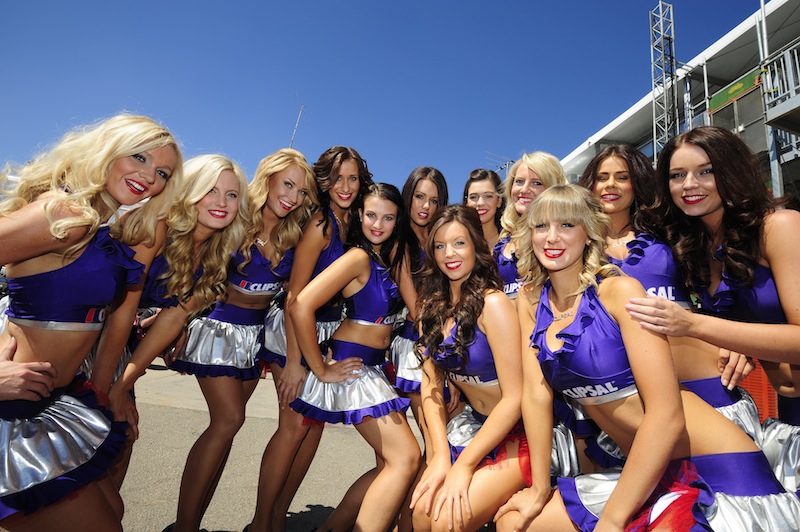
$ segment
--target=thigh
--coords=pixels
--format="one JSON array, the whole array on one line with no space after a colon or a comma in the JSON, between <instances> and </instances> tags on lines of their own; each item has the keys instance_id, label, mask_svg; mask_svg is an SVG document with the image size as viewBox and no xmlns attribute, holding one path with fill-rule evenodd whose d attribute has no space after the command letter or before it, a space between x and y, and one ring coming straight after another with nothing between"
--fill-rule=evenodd
<instances>
[{"instance_id":1,"label":"thigh","mask_svg":"<svg viewBox=\"0 0 800 532\"><path fill-rule=\"evenodd\" d=\"M413 454L418 457L420 453L418 443L411 430L404 414L399 412L392 412L379 418L366 418L360 423L354 426L362 436L375 451L378 459L387 462L391 463L393 457L408 456Z\"/></svg>"}]
</instances>

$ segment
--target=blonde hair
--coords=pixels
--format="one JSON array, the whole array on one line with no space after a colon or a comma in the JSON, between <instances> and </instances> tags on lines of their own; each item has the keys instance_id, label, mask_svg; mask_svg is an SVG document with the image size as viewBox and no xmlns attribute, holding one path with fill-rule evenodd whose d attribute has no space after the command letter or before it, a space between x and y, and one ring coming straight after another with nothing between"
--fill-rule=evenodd
<instances>
[{"instance_id":1,"label":"blonde hair","mask_svg":"<svg viewBox=\"0 0 800 532\"><path fill-rule=\"evenodd\" d=\"M570 223L583 227L590 241L583 251L583 267L580 274L580 287L576 293L580 293L590 286L597 287L596 276L605 277L620 274L619 268L609 263L605 250L607 234L611 225L611 219L604 211L600 203L587 189L574 185L555 185L545 191L531 204L522 218L513 236L517 243L518 269L524 283L529 283L535 288L541 287L549 274L534 256L532 242L533 229L539 224L547 222L562 222ZM535 289L529 292L538 298L539 290Z\"/></svg>"},{"instance_id":2,"label":"blonde hair","mask_svg":"<svg viewBox=\"0 0 800 532\"><path fill-rule=\"evenodd\" d=\"M511 190L518 170L524 165L538 176L545 188L549 188L556 185L567 184L567 178L558 158L541 150L529 153L523 154L521 158L513 164L509 170L503 189L506 205L500 220L502 229L500 238L510 235L515 231L517 222L522 216L516 212L511 196Z\"/></svg>"},{"instance_id":3,"label":"blonde hair","mask_svg":"<svg viewBox=\"0 0 800 532\"><path fill-rule=\"evenodd\" d=\"M277 151L261 160L249 188L250 201L252 205L246 234L241 249L245 259L241 265L240 270L251 260L250 249L264 227L262 211L265 207L269 193L270 179L273 175L292 166L297 166L304 172L306 193L301 205L279 221L273 229L269 237L277 257L275 264L279 263L287 251L296 246L302 235L302 227L318 206L317 185L314 172L301 152L290 148L285 148Z\"/></svg>"},{"instance_id":4,"label":"blonde hair","mask_svg":"<svg viewBox=\"0 0 800 532\"><path fill-rule=\"evenodd\" d=\"M99 226L110 219L120 206L107 191L109 169L116 159L167 146L174 148L177 157L176 167L163 192L146 203L147 211L139 214L137 226L140 233L152 238L158 218L162 218L182 180L182 156L177 142L168 130L148 117L126 114L120 114L91 126L77 129L65 135L50 151L40 154L17 171L20 180L10 198L0 204L0 215L6 215L38 199L45 199L45 214L50 224L50 232L57 239L65 239L70 229L88 226L87 236L68 250L68 254L80 249L92 237ZM65 207L74 214L64 218L56 219L56 211Z\"/></svg>"},{"instance_id":5,"label":"blonde hair","mask_svg":"<svg viewBox=\"0 0 800 532\"><path fill-rule=\"evenodd\" d=\"M162 278L166 279L167 294L176 295L182 303L193 297L198 301L197 312L225 295L228 264L232 254L244 239L245 229L250 217L246 175L239 165L224 156L211 154L194 157L184 164L185 186L180 192L167 217L167 245L163 253L169 266ZM215 231L210 238L203 243L199 256L199 266L202 270L202 276L194 281L196 252L193 234L197 226L198 214L197 204L216 186L220 174L226 170L234 173L239 183L239 210L232 223L223 229Z\"/></svg>"}]
</instances>

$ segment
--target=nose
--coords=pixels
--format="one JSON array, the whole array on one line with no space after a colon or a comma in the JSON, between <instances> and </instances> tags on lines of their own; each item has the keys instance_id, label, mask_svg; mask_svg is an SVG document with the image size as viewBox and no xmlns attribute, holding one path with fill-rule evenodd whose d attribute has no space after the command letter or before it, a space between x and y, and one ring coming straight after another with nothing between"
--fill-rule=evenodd
<instances>
[{"instance_id":1,"label":"nose","mask_svg":"<svg viewBox=\"0 0 800 532\"><path fill-rule=\"evenodd\" d=\"M683 181L683 189L689 189L694 188L698 186L698 182L697 177L693 172L687 172L687 174Z\"/></svg>"},{"instance_id":2,"label":"nose","mask_svg":"<svg viewBox=\"0 0 800 532\"><path fill-rule=\"evenodd\" d=\"M155 182L155 168L149 166L145 166L140 169L139 173L140 177L146 181L151 184Z\"/></svg>"},{"instance_id":3,"label":"nose","mask_svg":"<svg viewBox=\"0 0 800 532\"><path fill-rule=\"evenodd\" d=\"M448 245L445 246L445 257L452 257L454 254L454 250L453 246L448 244Z\"/></svg>"},{"instance_id":4,"label":"nose","mask_svg":"<svg viewBox=\"0 0 800 532\"><path fill-rule=\"evenodd\" d=\"M558 237L557 227L553 224L548 227L547 232L547 242L549 243L553 243L557 241Z\"/></svg>"},{"instance_id":5,"label":"nose","mask_svg":"<svg viewBox=\"0 0 800 532\"><path fill-rule=\"evenodd\" d=\"M298 190L293 188L294 189L291 189L287 195L289 199L292 203L297 203L298 199Z\"/></svg>"},{"instance_id":6,"label":"nose","mask_svg":"<svg viewBox=\"0 0 800 532\"><path fill-rule=\"evenodd\" d=\"M479 195L477 198L476 203L477 205L486 204L486 200L483 195Z\"/></svg>"}]
</instances>

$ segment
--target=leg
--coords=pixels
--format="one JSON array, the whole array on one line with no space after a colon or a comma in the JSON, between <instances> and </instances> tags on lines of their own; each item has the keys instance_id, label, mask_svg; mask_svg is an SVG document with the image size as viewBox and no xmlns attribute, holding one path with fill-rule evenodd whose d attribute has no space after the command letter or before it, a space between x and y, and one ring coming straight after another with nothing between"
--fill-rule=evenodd
<instances>
[{"instance_id":1,"label":"leg","mask_svg":"<svg viewBox=\"0 0 800 532\"><path fill-rule=\"evenodd\" d=\"M526 532L544 532L557 531L574 532L579 530L571 520L568 515L559 491L556 489L538 517L536 517L532 523L526 530ZM498 532L514 532L514 527L520 517L519 513L515 512L509 512L502 517L496 524L496 528Z\"/></svg>"},{"instance_id":2,"label":"leg","mask_svg":"<svg viewBox=\"0 0 800 532\"><path fill-rule=\"evenodd\" d=\"M323 532L345 532L353 529L365 495L375 478L385 466L380 457L376 455L376 467L366 472L352 484L334 511L328 517L323 525L318 529Z\"/></svg>"},{"instance_id":3,"label":"leg","mask_svg":"<svg viewBox=\"0 0 800 532\"><path fill-rule=\"evenodd\" d=\"M359 432L373 448L384 464L369 487L364 497L356 522L354 530L386 530L390 528L406 495L420 464L419 446L408 425L404 413L392 412L378 419L368 418L356 426Z\"/></svg>"},{"instance_id":4,"label":"leg","mask_svg":"<svg viewBox=\"0 0 800 532\"><path fill-rule=\"evenodd\" d=\"M406 498L401 506L397 520L395 532L412 532L413 528L412 523L412 512L409 508L413 491L423 472L423 467L420 466L411 487L408 491ZM418 427L423 437L423 457L429 444L429 437L423 414L421 396L419 393L409 393L407 396L411 402L410 407Z\"/></svg>"},{"instance_id":5,"label":"leg","mask_svg":"<svg viewBox=\"0 0 800 532\"><path fill-rule=\"evenodd\" d=\"M114 508L109 504L107 496L96 482L92 482L69 495L63 499L51 505L46 506L28 515L19 513L0 521L0 530L7 530L13 532L39 532L45 530L58 530L64 532L82 532L87 530L122 531L121 520Z\"/></svg>"},{"instance_id":6,"label":"leg","mask_svg":"<svg viewBox=\"0 0 800 532\"><path fill-rule=\"evenodd\" d=\"M130 463L134 441L129 439L125 442L125 446L118 457L112 464L109 471L117 490L121 489L125 477Z\"/></svg>"},{"instance_id":7,"label":"leg","mask_svg":"<svg viewBox=\"0 0 800 532\"><path fill-rule=\"evenodd\" d=\"M242 381L232 377L205 377L197 378L209 408L210 424L197 440L188 455L181 483L175 532L188 531L196 532L200 526L204 510L211 498L234 437L244 422L245 416L245 404L247 397Z\"/></svg>"},{"instance_id":8,"label":"leg","mask_svg":"<svg viewBox=\"0 0 800 532\"><path fill-rule=\"evenodd\" d=\"M475 531L491 520L499 508L515 493L526 485L522 474L517 456L518 441L506 444L507 458L495 464L490 464L477 469L473 475L468 491L468 495L473 516L471 520L465 520L463 529L459 528L458 523L454 523L457 531ZM432 530L437 531L448 531L447 517L441 513L439 519L432 522Z\"/></svg>"},{"instance_id":9,"label":"leg","mask_svg":"<svg viewBox=\"0 0 800 532\"><path fill-rule=\"evenodd\" d=\"M292 499L314 457L322 431L320 426L313 431L302 415L289 408L279 410L279 426L267 445L262 458L258 487L256 510L250 528L252 532L267 530L282 531L285 519L285 514ZM277 363L272 363L271 371L277 380L283 370ZM285 508L279 508L285 504Z\"/></svg>"}]
</instances>

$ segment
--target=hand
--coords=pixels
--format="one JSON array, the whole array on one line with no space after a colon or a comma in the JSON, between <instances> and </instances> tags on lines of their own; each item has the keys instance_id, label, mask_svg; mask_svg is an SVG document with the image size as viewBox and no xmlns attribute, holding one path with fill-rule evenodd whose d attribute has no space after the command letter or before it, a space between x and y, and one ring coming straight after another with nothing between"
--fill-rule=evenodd
<instances>
[{"instance_id":1,"label":"hand","mask_svg":"<svg viewBox=\"0 0 800 532\"><path fill-rule=\"evenodd\" d=\"M188 326L181 333L164 352L162 356L166 365L169 366L178 358L184 354L186 348L188 337Z\"/></svg>"},{"instance_id":2,"label":"hand","mask_svg":"<svg viewBox=\"0 0 800 532\"><path fill-rule=\"evenodd\" d=\"M678 304L663 297L650 296L646 298L631 298L626 308L632 318L640 322L642 327L653 332L670 336L681 337L686 336L695 337L694 332L696 317L693 312L682 307Z\"/></svg>"},{"instance_id":3,"label":"hand","mask_svg":"<svg viewBox=\"0 0 800 532\"><path fill-rule=\"evenodd\" d=\"M307 375L307 371L301 364L287 360L286 364L276 382L276 386L280 408L285 408L300 395Z\"/></svg>"},{"instance_id":4,"label":"hand","mask_svg":"<svg viewBox=\"0 0 800 532\"><path fill-rule=\"evenodd\" d=\"M425 507L425 514L430 515L432 509L434 497L439 489L443 484L450 468L450 460L448 455L446 463L438 464L434 459L430 465L424 471L412 494L409 508L413 510L417 504L424 501Z\"/></svg>"},{"instance_id":5,"label":"hand","mask_svg":"<svg viewBox=\"0 0 800 532\"><path fill-rule=\"evenodd\" d=\"M50 362L13 362L13 356L17 347L17 340L12 337L8 343L0 350L0 400L15 400L20 399L32 401L37 401L44 397L49 397L50 393L54 387L54 382L57 377L57 371Z\"/></svg>"},{"instance_id":6,"label":"hand","mask_svg":"<svg viewBox=\"0 0 800 532\"><path fill-rule=\"evenodd\" d=\"M134 440L138 439L139 435L138 426L139 416L134 401L129 392L123 390L113 385L108 395L109 401L109 409L112 411L115 421L124 421L128 423L128 429L125 431L129 439Z\"/></svg>"},{"instance_id":7,"label":"hand","mask_svg":"<svg viewBox=\"0 0 800 532\"><path fill-rule=\"evenodd\" d=\"M729 390L733 390L738 384L754 370L756 366L753 358L726 349L720 348L719 355L719 369L722 374L721 379L722 384Z\"/></svg>"},{"instance_id":8,"label":"hand","mask_svg":"<svg viewBox=\"0 0 800 532\"><path fill-rule=\"evenodd\" d=\"M515 512L520 515L513 529L516 532L527 530L533 521L541 512L549 498L550 490L543 492L533 488L525 488L515 494L502 506L498 510L494 517L494 522L496 522L507 513Z\"/></svg>"},{"instance_id":9,"label":"hand","mask_svg":"<svg viewBox=\"0 0 800 532\"><path fill-rule=\"evenodd\" d=\"M461 390L457 387L451 383L447 386L450 392L450 396L449 400L447 404L447 410L449 414L453 414L460 405L461 403Z\"/></svg>"},{"instance_id":10,"label":"hand","mask_svg":"<svg viewBox=\"0 0 800 532\"><path fill-rule=\"evenodd\" d=\"M468 494L469 488L474 471L456 464L449 471L443 484L436 497L434 508L433 520L437 521L443 517L442 512L446 513L448 530L454 530L456 522L462 530L466 522L472 520L472 512Z\"/></svg>"},{"instance_id":11,"label":"hand","mask_svg":"<svg viewBox=\"0 0 800 532\"><path fill-rule=\"evenodd\" d=\"M354 373L356 373L363 367L363 362L361 358L357 357L350 357L339 361L333 360L333 353L329 348L324 360L323 373L317 376L318 380L326 383L341 382L355 377Z\"/></svg>"}]
</instances>

